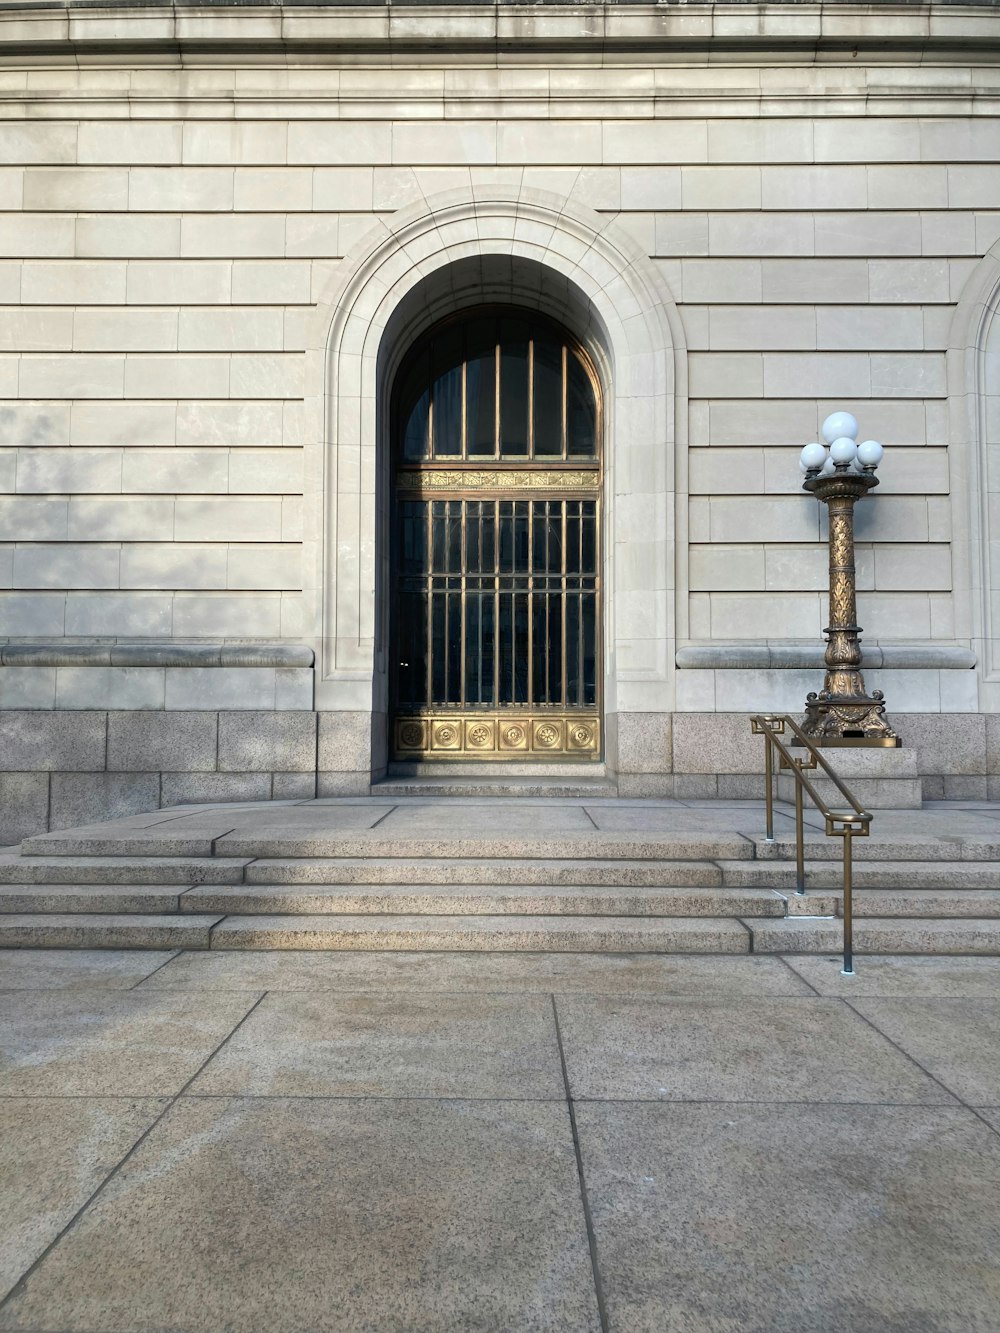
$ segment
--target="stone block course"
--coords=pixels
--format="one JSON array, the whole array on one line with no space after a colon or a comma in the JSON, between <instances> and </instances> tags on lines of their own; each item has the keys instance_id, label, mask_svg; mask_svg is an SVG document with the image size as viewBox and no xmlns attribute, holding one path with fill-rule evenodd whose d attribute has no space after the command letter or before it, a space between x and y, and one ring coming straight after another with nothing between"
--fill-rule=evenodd
<instances>
[{"instance_id":1,"label":"stone block course","mask_svg":"<svg viewBox=\"0 0 1000 1333\"><path fill-rule=\"evenodd\" d=\"M107 722L104 712L42 713L35 711L0 711L0 771L45 773L58 770L81 771L103 770L105 766L106 736Z\"/></svg>"},{"instance_id":2,"label":"stone block course","mask_svg":"<svg viewBox=\"0 0 1000 1333\"><path fill-rule=\"evenodd\" d=\"M215 712L111 712L107 715L108 745L107 767L110 772L140 771L211 772L216 768L218 721Z\"/></svg>"},{"instance_id":3,"label":"stone block course","mask_svg":"<svg viewBox=\"0 0 1000 1333\"><path fill-rule=\"evenodd\" d=\"M222 712L219 716L219 744L218 765L221 772L241 772L258 771L314 774L316 766L317 716L310 712Z\"/></svg>"}]
</instances>

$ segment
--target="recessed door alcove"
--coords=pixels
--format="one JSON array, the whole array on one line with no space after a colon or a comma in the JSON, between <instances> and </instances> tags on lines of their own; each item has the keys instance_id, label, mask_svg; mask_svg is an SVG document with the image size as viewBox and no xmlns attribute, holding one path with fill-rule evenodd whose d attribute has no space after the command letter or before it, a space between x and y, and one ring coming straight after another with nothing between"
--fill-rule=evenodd
<instances>
[{"instance_id":1,"label":"recessed door alcove","mask_svg":"<svg viewBox=\"0 0 1000 1333\"><path fill-rule=\"evenodd\" d=\"M393 465L390 529L390 732L394 759L597 760L601 751L601 398L598 374L582 346L564 327L530 309L495 304L471 308L435 324L409 349L397 373L390 406Z\"/></svg>"}]
</instances>

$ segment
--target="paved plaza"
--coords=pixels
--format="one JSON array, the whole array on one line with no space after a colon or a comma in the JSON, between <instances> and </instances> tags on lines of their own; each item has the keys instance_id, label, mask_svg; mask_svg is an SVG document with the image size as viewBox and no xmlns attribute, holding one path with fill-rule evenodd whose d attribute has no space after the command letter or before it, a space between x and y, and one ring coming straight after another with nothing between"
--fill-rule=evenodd
<instances>
[{"instance_id":1,"label":"paved plaza","mask_svg":"<svg viewBox=\"0 0 1000 1333\"><path fill-rule=\"evenodd\" d=\"M742 957L526 953L34 951L0 952L0 1195L0 1329L55 1333L303 1333L307 1330L541 1330L676 1333L995 1333L1000 1320L1000 959L863 957L850 980L834 956Z\"/></svg>"}]
</instances>

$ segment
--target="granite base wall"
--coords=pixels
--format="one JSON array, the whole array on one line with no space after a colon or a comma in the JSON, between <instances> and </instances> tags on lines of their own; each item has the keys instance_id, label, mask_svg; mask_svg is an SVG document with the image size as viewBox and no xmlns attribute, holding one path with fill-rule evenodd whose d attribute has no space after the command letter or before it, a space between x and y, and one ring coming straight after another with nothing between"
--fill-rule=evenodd
<instances>
[{"instance_id":1,"label":"granite base wall","mask_svg":"<svg viewBox=\"0 0 1000 1333\"><path fill-rule=\"evenodd\" d=\"M182 804L240 801L295 800L369 793L373 777L371 756L384 751L384 718L361 712L265 711L43 711L0 711L0 844L10 845L31 834ZM624 797L758 799L761 793L762 741L751 734L747 713L645 713L608 718L609 747L613 747L619 794ZM906 747L914 747L925 799L1000 799L1000 714L906 714L893 719Z\"/></svg>"}]
</instances>

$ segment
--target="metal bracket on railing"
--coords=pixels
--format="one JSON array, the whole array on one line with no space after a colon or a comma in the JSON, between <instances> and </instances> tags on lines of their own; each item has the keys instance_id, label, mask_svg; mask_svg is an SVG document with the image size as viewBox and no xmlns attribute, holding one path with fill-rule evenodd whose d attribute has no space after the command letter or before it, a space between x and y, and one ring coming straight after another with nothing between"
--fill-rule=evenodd
<instances>
[{"instance_id":1,"label":"metal bracket on railing","mask_svg":"<svg viewBox=\"0 0 1000 1333\"><path fill-rule=\"evenodd\" d=\"M778 754L778 771L788 770L794 779L796 844L796 894L805 895L804 832L803 800L806 793L824 817L826 835L843 838L843 975L853 976L853 869L852 844L854 836L865 837L869 836L872 814L862 808L810 739L806 736L792 718L786 715L756 715L751 718L752 734L765 736L765 797L767 842L774 842L773 789L774 767L772 749ZM832 811L804 773L821 770L850 805L850 811ZM781 737L787 736L786 726L795 738L794 744L805 749L805 755L793 755Z\"/></svg>"}]
</instances>

